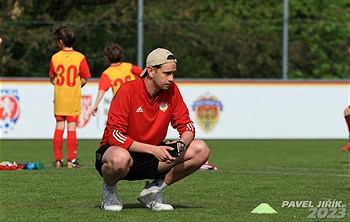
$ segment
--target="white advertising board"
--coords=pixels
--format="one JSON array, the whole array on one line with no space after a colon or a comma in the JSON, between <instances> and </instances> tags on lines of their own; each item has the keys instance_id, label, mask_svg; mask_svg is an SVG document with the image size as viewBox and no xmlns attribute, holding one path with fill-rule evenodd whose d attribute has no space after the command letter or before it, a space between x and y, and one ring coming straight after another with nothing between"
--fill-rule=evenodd
<instances>
[{"instance_id":1,"label":"white advertising board","mask_svg":"<svg viewBox=\"0 0 350 222\"><path fill-rule=\"evenodd\" d=\"M197 138L206 139L341 139L349 137L343 114L343 110L348 106L349 85L345 82L312 82L290 81L231 81L205 80L201 81L179 80L178 84L196 127ZM0 79L0 133L1 139L51 139L54 133L55 121L53 114L53 87L48 80L36 79ZM91 109L96 98L98 86L98 79L91 79L82 90L82 113L77 132L78 139L100 139L103 132L109 105L112 95L111 91L107 91L99 107L99 114L95 117L90 115ZM168 139L177 138L177 132L169 126Z\"/></svg>"}]
</instances>

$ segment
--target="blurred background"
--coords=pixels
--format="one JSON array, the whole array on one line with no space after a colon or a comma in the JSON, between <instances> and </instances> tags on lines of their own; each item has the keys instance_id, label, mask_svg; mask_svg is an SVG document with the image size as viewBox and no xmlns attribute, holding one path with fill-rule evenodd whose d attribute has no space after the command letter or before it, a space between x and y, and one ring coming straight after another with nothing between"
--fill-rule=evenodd
<instances>
[{"instance_id":1,"label":"blurred background","mask_svg":"<svg viewBox=\"0 0 350 222\"><path fill-rule=\"evenodd\" d=\"M65 24L74 28L78 34L74 49L83 53L87 58L93 77L99 77L101 73L108 65L103 55L103 50L106 45L112 43L119 43L125 50L125 60L143 66L145 58L150 51L157 47L164 47L173 52L178 59L178 67L177 78L269 79L345 79L349 78L350 68L346 40L350 35L350 0L184 0L51 0L0 0L1 9L0 26L0 37L4 40L0 47L0 77L47 77L50 57L59 50L52 31L55 26ZM283 45L287 39L287 53ZM141 51L138 45L142 36ZM140 23L143 31L140 36ZM285 60L288 67L282 66ZM285 10L287 5L288 18ZM287 36L284 30L287 26Z\"/></svg>"}]
</instances>

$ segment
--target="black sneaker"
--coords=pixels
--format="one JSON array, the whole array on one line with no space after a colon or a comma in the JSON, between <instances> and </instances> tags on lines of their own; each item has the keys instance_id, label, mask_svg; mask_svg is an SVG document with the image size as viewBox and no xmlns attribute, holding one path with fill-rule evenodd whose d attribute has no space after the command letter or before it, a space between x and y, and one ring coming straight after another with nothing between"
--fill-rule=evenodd
<instances>
[{"instance_id":1,"label":"black sneaker","mask_svg":"<svg viewBox=\"0 0 350 222\"><path fill-rule=\"evenodd\" d=\"M56 160L53 165L54 165L55 168L59 168L63 167L63 161L61 160Z\"/></svg>"},{"instance_id":2,"label":"black sneaker","mask_svg":"<svg viewBox=\"0 0 350 222\"><path fill-rule=\"evenodd\" d=\"M76 160L72 161L68 160L67 163L67 168L80 168L81 166L80 165Z\"/></svg>"}]
</instances>

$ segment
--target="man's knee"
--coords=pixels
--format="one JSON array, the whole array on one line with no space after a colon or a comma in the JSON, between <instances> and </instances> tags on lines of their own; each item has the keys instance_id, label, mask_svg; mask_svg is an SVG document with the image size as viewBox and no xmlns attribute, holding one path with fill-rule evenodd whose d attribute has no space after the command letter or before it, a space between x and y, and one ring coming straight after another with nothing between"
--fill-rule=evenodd
<instances>
[{"instance_id":1,"label":"man's knee","mask_svg":"<svg viewBox=\"0 0 350 222\"><path fill-rule=\"evenodd\" d=\"M103 168L110 170L114 172L124 172L129 170L132 164L132 159L129 152L123 148L113 149L114 148L109 148L103 156L104 167Z\"/></svg>"},{"instance_id":2,"label":"man's knee","mask_svg":"<svg viewBox=\"0 0 350 222\"><path fill-rule=\"evenodd\" d=\"M208 159L210 154L210 150L207 144L202 140L193 140L190 145L191 147L192 145L195 152L197 155L200 154L202 158Z\"/></svg>"}]
</instances>

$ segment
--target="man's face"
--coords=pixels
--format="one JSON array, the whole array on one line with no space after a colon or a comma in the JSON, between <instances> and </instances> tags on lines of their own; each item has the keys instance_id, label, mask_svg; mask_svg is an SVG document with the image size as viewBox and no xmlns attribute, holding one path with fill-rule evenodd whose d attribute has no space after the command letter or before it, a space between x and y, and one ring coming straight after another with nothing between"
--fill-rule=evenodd
<instances>
[{"instance_id":1,"label":"man's face","mask_svg":"<svg viewBox=\"0 0 350 222\"><path fill-rule=\"evenodd\" d=\"M159 69L155 68L154 67L153 80L157 88L161 89L165 90L170 88L170 86L174 80L174 76L176 72L176 63L174 62L170 62L162 65L161 66Z\"/></svg>"}]
</instances>

